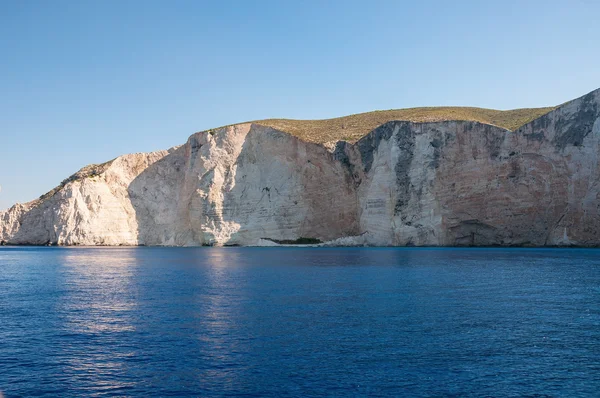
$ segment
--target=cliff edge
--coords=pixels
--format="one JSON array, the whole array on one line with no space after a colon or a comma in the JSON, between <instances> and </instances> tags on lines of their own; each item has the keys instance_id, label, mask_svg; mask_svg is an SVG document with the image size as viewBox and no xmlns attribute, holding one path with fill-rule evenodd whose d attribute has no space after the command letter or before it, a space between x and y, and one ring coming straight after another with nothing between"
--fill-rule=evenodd
<instances>
[{"instance_id":1,"label":"cliff edge","mask_svg":"<svg viewBox=\"0 0 600 398\"><path fill-rule=\"evenodd\" d=\"M106 163L86 167L37 200L0 212L0 242L5 244L112 245L254 245L266 242L331 242L335 244L459 246L600 246L600 171L598 164L600 149L600 89L553 109L513 131L478 121L388 121L355 142L340 141L318 144L258 123L245 123L193 134L184 145L160 152L124 155Z\"/></svg>"}]
</instances>

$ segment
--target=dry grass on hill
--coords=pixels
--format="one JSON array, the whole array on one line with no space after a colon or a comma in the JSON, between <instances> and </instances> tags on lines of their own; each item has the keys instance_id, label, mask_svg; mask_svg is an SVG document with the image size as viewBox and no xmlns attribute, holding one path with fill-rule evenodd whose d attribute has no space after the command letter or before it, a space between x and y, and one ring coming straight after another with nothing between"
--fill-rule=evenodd
<instances>
[{"instance_id":1,"label":"dry grass on hill","mask_svg":"<svg viewBox=\"0 0 600 398\"><path fill-rule=\"evenodd\" d=\"M454 120L476 121L501 127L510 130L514 130L556 108L555 107L520 109L504 111L470 107L422 107L396 110L377 111L324 120L308 120L270 119L255 121L255 123L271 127L297 136L306 141L320 143L331 141L344 140L351 142L356 141L383 123L395 120L418 122L432 122Z\"/></svg>"}]
</instances>

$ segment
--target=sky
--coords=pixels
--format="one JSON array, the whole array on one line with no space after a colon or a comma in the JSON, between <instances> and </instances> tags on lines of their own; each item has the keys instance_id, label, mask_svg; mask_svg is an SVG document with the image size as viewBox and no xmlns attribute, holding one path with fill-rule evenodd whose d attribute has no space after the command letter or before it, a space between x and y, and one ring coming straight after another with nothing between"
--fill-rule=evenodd
<instances>
[{"instance_id":1,"label":"sky","mask_svg":"<svg viewBox=\"0 0 600 398\"><path fill-rule=\"evenodd\" d=\"M437 105L472 106L503 109L557 105L600 87L600 0L406 1L301 1L234 1L72 0L66 1L0 0L0 209L35 199L87 164L104 162L122 154L163 149L184 143L193 132L228 124L266 118L322 119L375 110Z\"/></svg>"}]
</instances>

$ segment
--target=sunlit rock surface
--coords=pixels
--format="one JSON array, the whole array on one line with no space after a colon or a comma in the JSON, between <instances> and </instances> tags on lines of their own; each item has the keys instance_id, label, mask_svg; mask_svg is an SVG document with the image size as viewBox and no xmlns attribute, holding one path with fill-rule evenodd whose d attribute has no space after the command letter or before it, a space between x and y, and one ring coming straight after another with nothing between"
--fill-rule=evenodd
<instances>
[{"instance_id":1,"label":"sunlit rock surface","mask_svg":"<svg viewBox=\"0 0 600 398\"><path fill-rule=\"evenodd\" d=\"M324 145L305 142L284 132L255 124L244 124L193 134L183 146L153 153L125 155L102 165L88 166L36 201L18 204L0 214L0 241L8 244L111 245L268 245L275 241L293 241L303 237L317 239L325 245L405 245L600 246L600 167L600 90L596 91L562 106L513 132L498 127L472 122L453 121L430 123L388 122L353 144L341 141Z\"/></svg>"}]
</instances>

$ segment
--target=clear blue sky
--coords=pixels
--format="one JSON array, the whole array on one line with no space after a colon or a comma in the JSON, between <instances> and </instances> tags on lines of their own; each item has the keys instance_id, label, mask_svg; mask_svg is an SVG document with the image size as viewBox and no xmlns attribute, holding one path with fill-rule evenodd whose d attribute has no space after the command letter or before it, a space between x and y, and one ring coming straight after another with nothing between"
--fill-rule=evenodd
<instances>
[{"instance_id":1,"label":"clear blue sky","mask_svg":"<svg viewBox=\"0 0 600 398\"><path fill-rule=\"evenodd\" d=\"M600 87L600 2L595 0L545 1L530 0L474 1L148 1L64 1L0 0L0 209L38 197L84 165L106 161L121 154L157 150L184 143L192 132L231 123L270 117L303 118L326 118L373 110L432 105L465 105L503 109L552 105L567 101Z\"/></svg>"}]
</instances>

